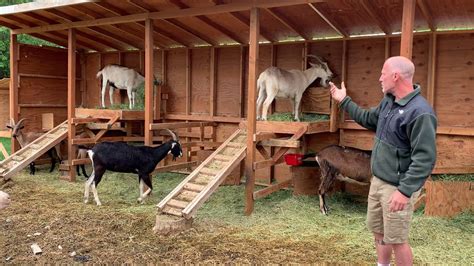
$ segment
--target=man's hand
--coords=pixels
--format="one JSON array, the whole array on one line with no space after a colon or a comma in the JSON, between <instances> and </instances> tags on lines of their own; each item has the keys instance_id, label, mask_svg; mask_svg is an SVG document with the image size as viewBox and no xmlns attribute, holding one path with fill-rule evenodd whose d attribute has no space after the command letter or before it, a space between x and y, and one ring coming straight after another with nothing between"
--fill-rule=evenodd
<instances>
[{"instance_id":1,"label":"man's hand","mask_svg":"<svg viewBox=\"0 0 474 266\"><path fill-rule=\"evenodd\" d=\"M335 85L331 82L329 82L331 95L333 99L334 99L338 102L340 102L345 98L347 94L346 92L346 88L343 81L341 84L341 89L340 89Z\"/></svg>"},{"instance_id":2,"label":"man's hand","mask_svg":"<svg viewBox=\"0 0 474 266\"><path fill-rule=\"evenodd\" d=\"M409 201L409 198L408 198L397 190L391 195L389 202L389 210L390 212L394 212L402 210L405 208Z\"/></svg>"}]
</instances>

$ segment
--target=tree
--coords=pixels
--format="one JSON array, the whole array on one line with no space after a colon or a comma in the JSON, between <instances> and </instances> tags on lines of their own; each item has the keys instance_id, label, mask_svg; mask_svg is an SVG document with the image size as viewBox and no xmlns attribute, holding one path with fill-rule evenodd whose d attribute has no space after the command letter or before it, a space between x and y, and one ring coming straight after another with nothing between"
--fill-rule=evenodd
<instances>
[{"instance_id":1,"label":"tree","mask_svg":"<svg viewBox=\"0 0 474 266\"><path fill-rule=\"evenodd\" d=\"M8 28L0 26L0 79L5 77L9 77L10 70L9 65L9 59L10 55L9 51L10 43L10 31ZM42 45L59 47L54 44L32 36L25 34L19 34L18 37L18 42L28 44L40 46ZM24 3L31 2L31 0L0 0L0 6L14 5Z\"/></svg>"}]
</instances>

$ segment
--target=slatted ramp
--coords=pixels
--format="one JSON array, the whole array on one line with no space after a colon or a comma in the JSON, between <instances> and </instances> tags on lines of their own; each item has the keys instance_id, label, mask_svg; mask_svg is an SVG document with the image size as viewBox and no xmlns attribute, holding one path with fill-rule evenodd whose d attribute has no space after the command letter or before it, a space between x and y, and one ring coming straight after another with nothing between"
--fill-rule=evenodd
<instances>
[{"instance_id":1,"label":"slatted ramp","mask_svg":"<svg viewBox=\"0 0 474 266\"><path fill-rule=\"evenodd\" d=\"M246 151L246 143L247 137L246 130L238 129L213 153L186 178L169 194L157 205L158 209L162 213L178 217L183 217L187 219L191 219L198 209L210 196L241 161L245 157Z\"/></svg>"},{"instance_id":2,"label":"slatted ramp","mask_svg":"<svg viewBox=\"0 0 474 266\"><path fill-rule=\"evenodd\" d=\"M62 123L56 127L52 129L31 143L19 150L7 158L0 162L0 178L7 180L16 173L20 171L49 150L66 138L68 134L68 127L67 120Z\"/></svg>"}]
</instances>

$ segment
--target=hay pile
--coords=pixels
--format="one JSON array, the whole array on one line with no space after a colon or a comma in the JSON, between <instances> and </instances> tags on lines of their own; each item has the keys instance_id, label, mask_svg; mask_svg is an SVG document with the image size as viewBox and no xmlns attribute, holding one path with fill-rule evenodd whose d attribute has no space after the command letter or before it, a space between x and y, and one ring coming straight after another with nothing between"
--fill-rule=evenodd
<instances>
[{"instance_id":1,"label":"hay pile","mask_svg":"<svg viewBox=\"0 0 474 266\"><path fill-rule=\"evenodd\" d=\"M155 205L186 176L174 174L160 174L154 178L154 192L145 204L137 205L138 187L136 178L129 175L106 173L98 189L103 206L83 205L83 179L78 178L79 182L74 183L58 180L57 174L48 174L44 165L33 178L25 170L14 178L14 182L1 189L9 193L13 201L10 207L0 211L0 263L31 264L88 262L112 264L133 263L247 263L258 264L281 263L327 263L344 262L352 264L373 264L375 260L372 238L365 228L365 203L355 203L353 197L341 193L328 198L332 211L327 218L318 213L317 197L294 197L290 190L280 191L255 202L255 212L249 217L243 215L244 203L244 186L222 186L198 212L192 229L175 235L161 236L152 234L156 210ZM416 263L451 263L468 264L474 261L473 239L474 215L470 212L451 220L425 217L418 212L413 223L411 240L413 245ZM40 255L33 255L30 246L36 242L44 252Z\"/></svg>"}]
</instances>

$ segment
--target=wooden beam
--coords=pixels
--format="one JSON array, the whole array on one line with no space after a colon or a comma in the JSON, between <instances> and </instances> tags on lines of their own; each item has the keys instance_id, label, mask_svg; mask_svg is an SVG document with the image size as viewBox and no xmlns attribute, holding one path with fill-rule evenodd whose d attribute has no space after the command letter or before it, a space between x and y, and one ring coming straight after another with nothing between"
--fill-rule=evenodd
<instances>
[{"instance_id":1,"label":"wooden beam","mask_svg":"<svg viewBox=\"0 0 474 266\"><path fill-rule=\"evenodd\" d=\"M12 119L16 122L18 122L19 118L18 96L19 90L18 64L19 58L19 46L16 34L10 33L10 77L9 100L9 107L10 119ZM12 138L11 141L11 154L15 153L19 148L19 143Z\"/></svg>"},{"instance_id":2,"label":"wooden beam","mask_svg":"<svg viewBox=\"0 0 474 266\"><path fill-rule=\"evenodd\" d=\"M161 21L173 26L174 27L179 29L180 30L185 32L190 35L203 41L210 45L216 45L218 44L194 30L188 27L176 20L170 19L162 19ZM157 12L158 10L145 2L137 0L128 0L129 3L145 12Z\"/></svg>"},{"instance_id":3,"label":"wooden beam","mask_svg":"<svg viewBox=\"0 0 474 266\"><path fill-rule=\"evenodd\" d=\"M121 34L125 34L126 38L130 38L131 37L135 39L137 43L142 43L143 41L143 33L134 29L129 27L128 25L119 24L117 25L109 25L115 30L113 31L117 31ZM88 8L80 6L73 8L72 9L76 12L78 12L89 18L93 20L101 19L104 18L102 14L96 12ZM100 28L96 26L94 26L96 25L92 25L89 27L96 28ZM139 47L144 48L144 46L140 45L138 45ZM77 21L76 22L80 22L80 21L75 20ZM75 22L71 22L71 23L75 23ZM160 47L163 48L163 46Z\"/></svg>"},{"instance_id":4,"label":"wooden beam","mask_svg":"<svg viewBox=\"0 0 474 266\"><path fill-rule=\"evenodd\" d=\"M274 192L278 191L283 188L288 187L291 183L291 181L293 180L289 179L276 184L275 184L255 192L254 194L253 192L253 199L256 200L264 197Z\"/></svg>"},{"instance_id":5,"label":"wooden beam","mask_svg":"<svg viewBox=\"0 0 474 266\"><path fill-rule=\"evenodd\" d=\"M403 6L402 27L401 40L400 55L405 57L409 59L412 59L413 35L414 23L415 11L415 7L416 3L415 0L403 0Z\"/></svg>"},{"instance_id":6,"label":"wooden beam","mask_svg":"<svg viewBox=\"0 0 474 266\"><path fill-rule=\"evenodd\" d=\"M153 86L154 78L153 72L154 68L153 55L154 57L153 46L153 23L151 19L147 19L145 22L145 101L145 109L144 107L145 119L144 123L145 125L145 145L150 146L154 143L152 139L153 135L153 131L150 130L150 126L153 122Z\"/></svg>"},{"instance_id":7,"label":"wooden beam","mask_svg":"<svg viewBox=\"0 0 474 266\"><path fill-rule=\"evenodd\" d=\"M212 47L210 51L210 104L210 108L209 112L211 117L214 117L216 114L216 100L215 102L216 96L216 86L217 88L216 82L217 84L216 77L216 73L217 66L216 68L217 63L216 48Z\"/></svg>"},{"instance_id":8,"label":"wooden beam","mask_svg":"<svg viewBox=\"0 0 474 266\"><path fill-rule=\"evenodd\" d=\"M333 16L329 14L324 12L323 10L319 9L312 3L308 3L308 4L324 21L334 30L340 35L341 35L344 37L349 37L349 35L337 21Z\"/></svg>"},{"instance_id":9,"label":"wooden beam","mask_svg":"<svg viewBox=\"0 0 474 266\"><path fill-rule=\"evenodd\" d=\"M198 15L194 18L196 18L211 27L218 31L229 38L233 41L239 44L244 44L245 42L238 36L224 27L217 23L213 21L209 18L203 15ZM181 9L188 9L191 7L187 5L178 0L170 0L168 1Z\"/></svg>"},{"instance_id":10,"label":"wooden beam","mask_svg":"<svg viewBox=\"0 0 474 266\"><path fill-rule=\"evenodd\" d=\"M5 15L17 13L22 13L47 9L57 8L65 6L69 6L74 5L88 3L98 1L96 0L56 0L52 1L36 1L32 2L0 7L0 15Z\"/></svg>"},{"instance_id":11,"label":"wooden beam","mask_svg":"<svg viewBox=\"0 0 474 266\"><path fill-rule=\"evenodd\" d=\"M276 10L275 9L267 8L266 11L279 21L286 27L292 31L296 33L300 36L305 40L311 40L312 38L304 33L299 29L285 17L284 16L284 15L280 13Z\"/></svg>"},{"instance_id":12,"label":"wooden beam","mask_svg":"<svg viewBox=\"0 0 474 266\"><path fill-rule=\"evenodd\" d=\"M326 0L261 0L257 2L255 1L250 2L242 1L210 7L200 7L175 10L171 10L156 12L136 14L118 17L95 19L90 20L44 26L35 27L13 30L13 34L29 33L49 31L55 31L74 28L105 25L114 24L120 24L146 20L147 19L164 19L196 16L201 15L208 15L242 11L246 11L252 8L267 8L288 6L318 2L322 2Z\"/></svg>"},{"instance_id":13,"label":"wooden beam","mask_svg":"<svg viewBox=\"0 0 474 266\"><path fill-rule=\"evenodd\" d=\"M363 0L361 1L360 1L362 5L365 10L369 15L376 23L381 30L387 35L390 35L392 32L390 28L390 25L386 24L385 20L381 18L377 11L375 9L371 1L369 0Z\"/></svg>"},{"instance_id":14,"label":"wooden beam","mask_svg":"<svg viewBox=\"0 0 474 266\"><path fill-rule=\"evenodd\" d=\"M244 17L244 16L237 12L230 12L229 14L243 24L248 27L250 27L250 21ZM270 42L275 42L275 39L266 31L262 28L260 30L260 36Z\"/></svg>"},{"instance_id":15,"label":"wooden beam","mask_svg":"<svg viewBox=\"0 0 474 266\"><path fill-rule=\"evenodd\" d=\"M437 130L437 134L445 135L449 135L468 136L474 136L474 129L470 128L454 127L438 127Z\"/></svg>"},{"instance_id":16,"label":"wooden beam","mask_svg":"<svg viewBox=\"0 0 474 266\"><path fill-rule=\"evenodd\" d=\"M244 118L245 114L245 67L246 59L245 61L246 52L245 54L246 49L243 45L240 48L240 52L239 73L239 78L240 76L239 83L239 109L240 107L239 113L241 118Z\"/></svg>"},{"instance_id":17,"label":"wooden beam","mask_svg":"<svg viewBox=\"0 0 474 266\"><path fill-rule=\"evenodd\" d=\"M433 33L430 37L429 42L428 74L427 87L427 100L430 105L434 108L435 106L435 93L436 75L437 53L437 34Z\"/></svg>"},{"instance_id":18,"label":"wooden beam","mask_svg":"<svg viewBox=\"0 0 474 266\"><path fill-rule=\"evenodd\" d=\"M249 58L248 85L247 126L247 143L245 169L246 182L245 195L245 214L249 215L253 212L254 204L254 199L253 194L255 186L255 170L252 168L256 158L256 146L253 137L256 132L256 92L259 57L259 46L258 42L260 25L259 20L259 8L252 8L250 12L250 31Z\"/></svg>"},{"instance_id":19,"label":"wooden beam","mask_svg":"<svg viewBox=\"0 0 474 266\"><path fill-rule=\"evenodd\" d=\"M75 126L72 122L73 118L75 118L76 96L76 29L68 29L68 83L68 111L67 109L68 117L68 164L72 166L72 160L76 159L77 154L76 147L72 144L72 140L73 140L76 134L76 130ZM69 174L69 180L74 183L76 176L76 172L70 169Z\"/></svg>"},{"instance_id":20,"label":"wooden beam","mask_svg":"<svg viewBox=\"0 0 474 266\"><path fill-rule=\"evenodd\" d=\"M266 146L283 147L292 148L300 148L301 144L302 143L298 140L290 139L270 139L266 140L262 140L259 144L259 145Z\"/></svg>"},{"instance_id":21,"label":"wooden beam","mask_svg":"<svg viewBox=\"0 0 474 266\"><path fill-rule=\"evenodd\" d=\"M434 21L431 15L431 13L428 6L426 4L424 0L417 0L417 4L420 10L422 15L426 21L431 31L436 31L436 26L434 25Z\"/></svg>"}]
</instances>

